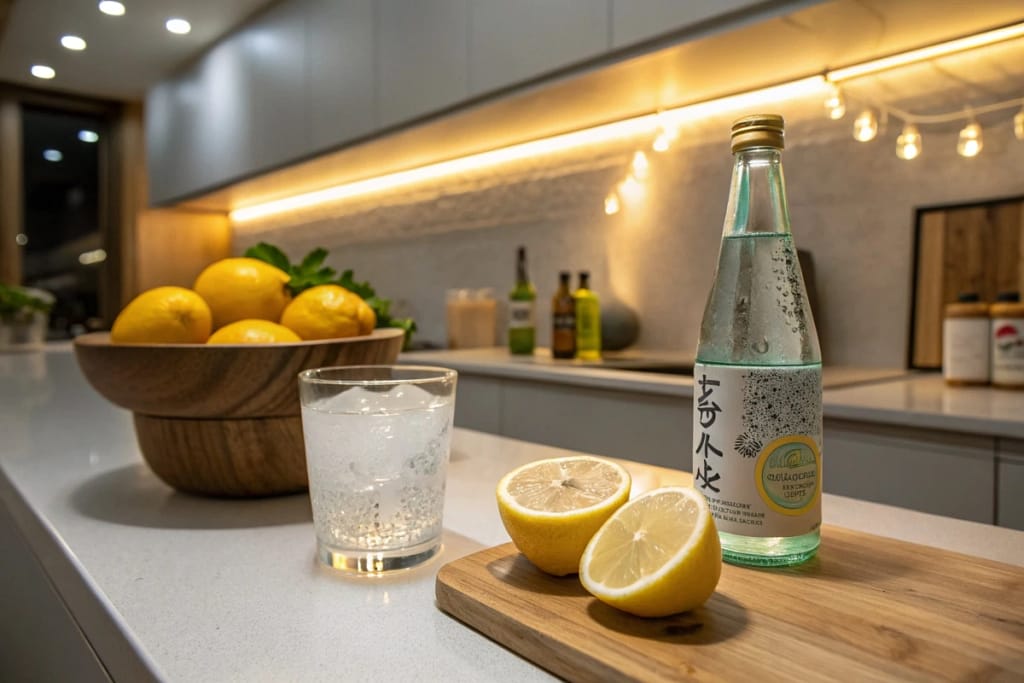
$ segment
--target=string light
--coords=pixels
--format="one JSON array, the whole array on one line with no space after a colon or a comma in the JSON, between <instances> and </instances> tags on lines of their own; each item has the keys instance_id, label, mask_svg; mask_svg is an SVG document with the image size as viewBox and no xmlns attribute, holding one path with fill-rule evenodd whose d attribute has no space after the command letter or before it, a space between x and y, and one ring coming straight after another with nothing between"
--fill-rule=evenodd
<instances>
[{"instance_id":1,"label":"string light","mask_svg":"<svg viewBox=\"0 0 1024 683\"><path fill-rule=\"evenodd\" d=\"M612 190L604 199L604 211L606 215L612 215L616 214L620 211L621 205L619 197L616 191Z\"/></svg>"},{"instance_id":2,"label":"string light","mask_svg":"<svg viewBox=\"0 0 1024 683\"><path fill-rule=\"evenodd\" d=\"M631 162L631 175L639 181L647 180L649 173L649 163L647 157L643 151L636 151Z\"/></svg>"},{"instance_id":3,"label":"string light","mask_svg":"<svg viewBox=\"0 0 1024 683\"><path fill-rule=\"evenodd\" d=\"M1021 111L1016 114L1013 120L1015 137L1019 140L1024 141L1024 107L1022 107Z\"/></svg>"},{"instance_id":4,"label":"string light","mask_svg":"<svg viewBox=\"0 0 1024 683\"><path fill-rule=\"evenodd\" d=\"M854 138L859 141L864 142L872 140L877 136L878 128L878 121L873 111L868 109L861 112L854 121Z\"/></svg>"},{"instance_id":5,"label":"string light","mask_svg":"<svg viewBox=\"0 0 1024 683\"><path fill-rule=\"evenodd\" d=\"M968 157L974 157L981 151L983 146L982 131L981 127L975 120L971 119L971 121L960 131L957 146L957 151L961 156Z\"/></svg>"},{"instance_id":6,"label":"string light","mask_svg":"<svg viewBox=\"0 0 1024 683\"><path fill-rule=\"evenodd\" d=\"M829 116L833 120L839 120L845 115L846 109L845 100L841 91L835 84L831 84L831 90L824 102L824 106Z\"/></svg>"},{"instance_id":7,"label":"string light","mask_svg":"<svg viewBox=\"0 0 1024 683\"><path fill-rule=\"evenodd\" d=\"M921 136L917 128L914 124L906 123L897 139L896 155L900 158L906 160L911 160L919 156L921 152L922 144Z\"/></svg>"}]
</instances>

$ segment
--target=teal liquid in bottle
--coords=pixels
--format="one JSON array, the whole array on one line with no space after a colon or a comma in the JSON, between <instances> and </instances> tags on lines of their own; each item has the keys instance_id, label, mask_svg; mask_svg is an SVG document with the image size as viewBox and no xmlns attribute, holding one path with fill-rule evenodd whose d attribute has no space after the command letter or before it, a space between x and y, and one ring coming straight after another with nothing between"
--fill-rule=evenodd
<instances>
[{"instance_id":1,"label":"teal liquid in bottle","mask_svg":"<svg viewBox=\"0 0 1024 683\"><path fill-rule=\"evenodd\" d=\"M729 563L757 566L782 566L802 563L814 555L820 543L822 460L821 358L817 337L790 229L781 162L783 118L764 114L739 120L733 127L734 170L717 271L703 316L694 371L694 415L693 458L694 486L706 496L718 527L724 558Z\"/></svg>"}]
</instances>

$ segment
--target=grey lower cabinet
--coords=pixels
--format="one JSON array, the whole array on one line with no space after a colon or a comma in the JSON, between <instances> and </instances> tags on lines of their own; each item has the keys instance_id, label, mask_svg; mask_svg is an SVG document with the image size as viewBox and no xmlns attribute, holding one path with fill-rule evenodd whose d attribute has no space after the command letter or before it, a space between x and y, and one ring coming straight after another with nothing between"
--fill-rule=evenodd
<instances>
[{"instance_id":1,"label":"grey lower cabinet","mask_svg":"<svg viewBox=\"0 0 1024 683\"><path fill-rule=\"evenodd\" d=\"M996 459L998 488L996 494L996 522L1000 526L1024 530L1024 440L1000 439L997 443Z\"/></svg>"},{"instance_id":2,"label":"grey lower cabinet","mask_svg":"<svg viewBox=\"0 0 1024 683\"><path fill-rule=\"evenodd\" d=\"M978 522L995 523L995 494L996 488L995 439L991 437L832 419L826 419L824 433L824 490L828 492Z\"/></svg>"},{"instance_id":3,"label":"grey lower cabinet","mask_svg":"<svg viewBox=\"0 0 1024 683\"><path fill-rule=\"evenodd\" d=\"M458 426L548 445L690 471L691 467L691 420L692 402L687 398L550 383L478 376L460 373L454 423Z\"/></svg>"},{"instance_id":4,"label":"grey lower cabinet","mask_svg":"<svg viewBox=\"0 0 1024 683\"><path fill-rule=\"evenodd\" d=\"M1024 441L1000 440L997 454L997 441L994 437L826 418L824 437L824 488L825 492L972 521L1024 529ZM690 471L692 466L692 399L683 397L477 375L464 372L460 374L455 416L455 425L537 443Z\"/></svg>"}]
</instances>

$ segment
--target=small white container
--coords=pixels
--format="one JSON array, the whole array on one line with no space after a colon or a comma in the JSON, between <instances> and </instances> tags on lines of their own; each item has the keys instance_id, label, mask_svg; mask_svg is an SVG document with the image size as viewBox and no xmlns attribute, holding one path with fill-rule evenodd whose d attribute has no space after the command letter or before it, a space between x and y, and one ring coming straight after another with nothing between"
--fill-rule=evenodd
<instances>
[{"instance_id":1,"label":"small white container","mask_svg":"<svg viewBox=\"0 0 1024 683\"><path fill-rule=\"evenodd\" d=\"M493 290L489 288L480 289L451 289L446 292L446 320L448 349L458 349L491 347L496 345L497 304Z\"/></svg>"},{"instance_id":2,"label":"small white container","mask_svg":"<svg viewBox=\"0 0 1024 683\"><path fill-rule=\"evenodd\" d=\"M946 305L943 329L943 375L947 383L958 385L983 385L989 382L990 364L989 321L987 304L980 301L977 294L968 293L960 295L958 302Z\"/></svg>"},{"instance_id":3,"label":"small white container","mask_svg":"<svg viewBox=\"0 0 1024 683\"><path fill-rule=\"evenodd\" d=\"M1005 388L1024 389L1024 303L1020 302L1017 292L1006 292L999 295L996 302L990 308L991 322L990 331L992 382L994 386Z\"/></svg>"}]
</instances>

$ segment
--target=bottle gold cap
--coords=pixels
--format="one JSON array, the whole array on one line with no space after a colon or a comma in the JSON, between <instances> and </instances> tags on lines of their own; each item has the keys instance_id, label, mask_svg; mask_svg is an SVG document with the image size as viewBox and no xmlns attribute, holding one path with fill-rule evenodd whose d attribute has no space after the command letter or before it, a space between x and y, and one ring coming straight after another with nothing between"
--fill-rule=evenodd
<instances>
[{"instance_id":1,"label":"bottle gold cap","mask_svg":"<svg viewBox=\"0 0 1024 683\"><path fill-rule=\"evenodd\" d=\"M784 149L784 120L781 115L771 114L760 114L744 117L734 122L731 129L731 149L733 153L745 149L756 147L774 147L780 149Z\"/></svg>"}]
</instances>

